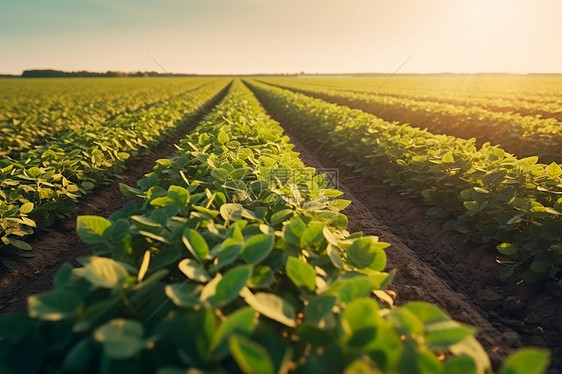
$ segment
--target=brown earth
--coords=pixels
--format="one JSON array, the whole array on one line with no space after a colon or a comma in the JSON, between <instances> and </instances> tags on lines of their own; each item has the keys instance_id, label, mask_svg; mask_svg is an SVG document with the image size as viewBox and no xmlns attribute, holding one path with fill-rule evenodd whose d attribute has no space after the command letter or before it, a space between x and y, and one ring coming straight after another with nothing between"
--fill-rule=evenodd
<instances>
[{"instance_id":1,"label":"brown earth","mask_svg":"<svg viewBox=\"0 0 562 374\"><path fill-rule=\"evenodd\" d=\"M57 223L47 231L40 233L34 237L30 243L33 249L34 257L21 261L19 270L8 270L0 273L0 316L25 310L28 296L48 290L53 287L52 281L58 270L65 262L77 266L76 258L90 254L91 247L83 243L76 234L76 217ZM85 197L81 202L79 212L75 215L95 215L107 217L124 206L130 200L122 195L119 188L119 182L136 187L136 182L152 171L156 160L164 158L176 151L175 144L185 137L211 109L216 104L224 97L230 84L214 98L204 106L204 110L188 122L183 121L176 127L167 131L160 140L140 156L126 162L127 167L123 174L114 178L110 184L95 189L92 194Z\"/></svg>"},{"instance_id":2,"label":"brown earth","mask_svg":"<svg viewBox=\"0 0 562 374\"><path fill-rule=\"evenodd\" d=\"M502 280L497 276L501 267L495 260L495 248L470 244L454 244L455 234L442 228L443 222L427 217L422 197L403 195L396 189L368 177L362 177L330 155L318 139L309 139L298 130L298 126L290 126L282 123L305 164L317 168L338 168L339 175L337 188L345 193L342 197L353 202L344 212L349 219L349 232L362 231L366 235L376 235L383 241L391 243L391 247L387 248L388 269L396 268L398 272L389 288L396 291L398 305L413 300L423 300L438 305L456 320L478 327L479 332L477 337L490 356L496 370L505 357L520 346L532 346L545 347L551 350L552 362L549 374L562 373L562 299L551 294L534 285L518 283L514 279ZM275 113L269 113L275 118Z\"/></svg>"}]
</instances>

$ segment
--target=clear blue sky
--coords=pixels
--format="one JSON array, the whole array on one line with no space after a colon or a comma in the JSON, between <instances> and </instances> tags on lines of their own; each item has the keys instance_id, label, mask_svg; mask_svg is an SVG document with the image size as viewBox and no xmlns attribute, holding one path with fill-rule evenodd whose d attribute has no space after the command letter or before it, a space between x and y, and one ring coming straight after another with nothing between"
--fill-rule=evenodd
<instances>
[{"instance_id":1,"label":"clear blue sky","mask_svg":"<svg viewBox=\"0 0 562 374\"><path fill-rule=\"evenodd\" d=\"M167 71L193 73L322 72L393 72L409 55L415 54L401 72L462 72L501 71L521 73L532 72L562 72L562 0L159 0L0 0L0 73L21 73L23 69L40 68L101 71L112 70L130 71L143 70L163 71L148 54L153 56Z\"/></svg>"}]
</instances>

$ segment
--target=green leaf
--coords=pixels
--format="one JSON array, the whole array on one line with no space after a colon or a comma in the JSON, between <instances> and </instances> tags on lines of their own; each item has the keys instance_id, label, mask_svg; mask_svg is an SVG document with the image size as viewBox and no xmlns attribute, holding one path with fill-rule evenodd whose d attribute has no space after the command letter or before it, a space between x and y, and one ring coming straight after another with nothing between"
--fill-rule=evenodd
<instances>
[{"instance_id":1,"label":"green leaf","mask_svg":"<svg viewBox=\"0 0 562 374\"><path fill-rule=\"evenodd\" d=\"M28 298L28 306L29 316L33 318L37 318L48 321L57 321L65 319L74 315L79 307L81 300L75 293L63 290L54 290L37 295L33 295Z\"/></svg>"},{"instance_id":2,"label":"green leaf","mask_svg":"<svg viewBox=\"0 0 562 374\"><path fill-rule=\"evenodd\" d=\"M554 179L562 175L562 169L557 163L553 162L546 168L546 172L549 177Z\"/></svg>"},{"instance_id":3,"label":"green leaf","mask_svg":"<svg viewBox=\"0 0 562 374\"><path fill-rule=\"evenodd\" d=\"M420 302L409 302L405 304L403 308L409 311L415 315L426 325L427 325L439 322L449 321L450 319L448 315L436 306L432 304L425 302L418 301Z\"/></svg>"},{"instance_id":4,"label":"green leaf","mask_svg":"<svg viewBox=\"0 0 562 374\"><path fill-rule=\"evenodd\" d=\"M171 199L178 205L183 207L186 206L189 200L189 191L181 186L173 185L168 188L168 191L167 196Z\"/></svg>"},{"instance_id":5,"label":"green leaf","mask_svg":"<svg viewBox=\"0 0 562 374\"><path fill-rule=\"evenodd\" d=\"M305 248L311 245L317 245L321 243L324 239L323 230L325 226L323 223L312 223L305 229L300 238L300 244L301 248Z\"/></svg>"},{"instance_id":6,"label":"green leaf","mask_svg":"<svg viewBox=\"0 0 562 374\"><path fill-rule=\"evenodd\" d=\"M447 359L445 363L445 374L477 374L477 368L476 364L471 357L467 356L452 356Z\"/></svg>"},{"instance_id":7,"label":"green leaf","mask_svg":"<svg viewBox=\"0 0 562 374\"><path fill-rule=\"evenodd\" d=\"M517 246L507 243L502 243L496 246L496 247L499 252L507 256L510 256L516 254L518 250Z\"/></svg>"},{"instance_id":8,"label":"green leaf","mask_svg":"<svg viewBox=\"0 0 562 374\"><path fill-rule=\"evenodd\" d=\"M303 287L307 288L313 292L316 288L316 272L312 266L295 257L289 256L286 265L286 271L287 275L291 280L297 287Z\"/></svg>"},{"instance_id":9,"label":"green leaf","mask_svg":"<svg viewBox=\"0 0 562 374\"><path fill-rule=\"evenodd\" d=\"M242 205L234 203L226 203L228 204L223 204L220 208L220 214L226 222L227 224L232 221L237 221L242 219L242 214L244 209Z\"/></svg>"},{"instance_id":10,"label":"green leaf","mask_svg":"<svg viewBox=\"0 0 562 374\"><path fill-rule=\"evenodd\" d=\"M197 261L192 259L183 259L178 265L179 270L190 279L197 282L205 283L211 280L210 276L203 265Z\"/></svg>"},{"instance_id":11,"label":"green leaf","mask_svg":"<svg viewBox=\"0 0 562 374\"><path fill-rule=\"evenodd\" d=\"M234 335L229 340L229 346L233 357L241 370L246 374L274 374L274 368L273 363L266 349L257 343L252 341L249 339L238 335Z\"/></svg>"},{"instance_id":12,"label":"green leaf","mask_svg":"<svg viewBox=\"0 0 562 374\"><path fill-rule=\"evenodd\" d=\"M93 334L95 340L102 344L104 352L108 357L116 359L124 359L129 358L143 350L145 344L142 339L143 332L144 333L142 324L136 321L124 319L114 319L95 330Z\"/></svg>"},{"instance_id":13,"label":"green leaf","mask_svg":"<svg viewBox=\"0 0 562 374\"><path fill-rule=\"evenodd\" d=\"M296 246L300 246L300 239L304 232L306 228L305 224L300 217L294 215L284 229L284 238L287 242L292 244Z\"/></svg>"},{"instance_id":14,"label":"green leaf","mask_svg":"<svg viewBox=\"0 0 562 374\"><path fill-rule=\"evenodd\" d=\"M366 374L370 373L373 374L377 374L381 373L377 366L371 359L366 357L361 358L357 359L347 366L342 374Z\"/></svg>"},{"instance_id":15,"label":"green leaf","mask_svg":"<svg viewBox=\"0 0 562 374\"><path fill-rule=\"evenodd\" d=\"M337 240L329 229L328 227L324 227L323 230L323 234L327 242L332 245L336 247L339 245L339 244Z\"/></svg>"},{"instance_id":16,"label":"green leaf","mask_svg":"<svg viewBox=\"0 0 562 374\"><path fill-rule=\"evenodd\" d=\"M193 229L188 227L183 232L182 240L184 244L189 251L196 259L201 260L205 260L209 253L209 248L204 238L197 231Z\"/></svg>"},{"instance_id":17,"label":"green leaf","mask_svg":"<svg viewBox=\"0 0 562 374\"><path fill-rule=\"evenodd\" d=\"M270 286L273 282L275 278L274 274L270 267L266 266L258 266L254 268L252 276L248 282L248 286L252 288L265 288Z\"/></svg>"},{"instance_id":18,"label":"green leaf","mask_svg":"<svg viewBox=\"0 0 562 374\"><path fill-rule=\"evenodd\" d=\"M247 240L243 247L241 252L241 256L245 262L253 265L257 264L265 259L269 254L273 248L274 242L274 237L270 235L263 234L259 234L254 236Z\"/></svg>"},{"instance_id":19,"label":"green leaf","mask_svg":"<svg viewBox=\"0 0 562 374\"><path fill-rule=\"evenodd\" d=\"M91 190L95 188L95 184L91 182L87 181L85 181L81 183L81 187L87 190Z\"/></svg>"},{"instance_id":20,"label":"green leaf","mask_svg":"<svg viewBox=\"0 0 562 374\"><path fill-rule=\"evenodd\" d=\"M331 312L337 301L337 297L330 295L322 294L311 298L305 310L305 321L313 324L317 324L325 317Z\"/></svg>"},{"instance_id":21,"label":"green leaf","mask_svg":"<svg viewBox=\"0 0 562 374\"><path fill-rule=\"evenodd\" d=\"M387 243L378 242L377 237L363 237L358 239L357 239L352 243L347 252L348 256L348 262L353 266L359 269L369 268L374 270L381 271L383 270L386 264L386 255L383 249L390 245Z\"/></svg>"},{"instance_id":22,"label":"green leaf","mask_svg":"<svg viewBox=\"0 0 562 374\"><path fill-rule=\"evenodd\" d=\"M344 269L344 265L342 257L341 257L339 249L335 246L331 244L328 244L326 249L328 257L330 258L330 260L334 267L338 269Z\"/></svg>"},{"instance_id":23,"label":"green leaf","mask_svg":"<svg viewBox=\"0 0 562 374\"><path fill-rule=\"evenodd\" d=\"M477 367L477 373L481 373L491 371L491 364L487 353L476 339L475 337L471 336L465 339L459 343L451 346L447 349L452 353L457 356L465 355L470 357L475 363Z\"/></svg>"},{"instance_id":24,"label":"green leaf","mask_svg":"<svg viewBox=\"0 0 562 374\"><path fill-rule=\"evenodd\" d=\"M31 250L32 248L30 244L21 240L10 238L8 238L9 243L15 247L24 250Z\"/></svg>"},{"instance_id":25,"label":"green leaf","mask_svg":"<svg viewBox=\"0 0 562 374\"><path fill-rule=\"evenodd\" d=\"M17 270L20 268L19 264L15 261L5 258L3 259L2 260L2 264L8 268L13 270Z\"/></svg>"},{"instance_id":26,"label":"green leaf","mask_svg":"<svg viewBox=\"0 0 562 374\"><path fill-rule=\"evenodd\" d=\"M521 348L509 356L502 366L499 374L540 374L545 372L548 367L550 359L550 354L546 349L532 348Z\"/></svg>"},{"instance_id":27,"label":"green leaf","mask_svg":"<svg viewBox=\"0 0 562 374\"><path fill-rule=\"evenodd\" d=\"M219 282L216 288L216 300L221 302L228 303L237 297L252 275L252 265L242 265L234 268L225 273L223 277Z\"/></svg>"},{"instance_id":28,"label":"green leaf","mask_svg":"<svg viewBox=\"0 0 562 374\"><path fill-rule=\"evenodd\" d=\"M58 271L53 281L54 285L56 289L64 287L70 280L72 276L73 269L71 265L67 263L64 263Z\"/></svg>"},{"instance_id":29,"label":"green leaf","mask_svg":"<svg viewBox=\"0 0 562 374\"><path fill-rule=\"evenodd\" d=\"M194 284L190 284L186 282L178 283L170 284L166 285L165 290L165 294L173 301L176 306L187 308L191 308L199 304L198 286Z\"/></svg>"},{"instance_id":30,"label":"green leaf","mask_svg":"<svg viewBox=\"0 0 562 374\"><path fill-rule=\"evenodd\" d=\"M79 216L77 219L77 233L80 238L84 242L88 244L98 244L104 242L103 235L106 230L111 226L111 222L103 217L95 216Z\"/></svg>"},{"instance_id":31,"label":"green leaf","mask_svg":"<svg viewBox=\"0 0 562 374\"><path fill-rule=\"evenodd\" d=\"M461 324L455 321L445 321L432 324L426 327L428 346L432 348L440 348L444 349L461 341L466 338L475 334L476 330L474 327Z\"/></svg>"},{"instance_id":32,"label":"green leaf","mask_svg":"<svg viewBox=\"0 0 562 374\"><path fill-rule=\"evenodd\" d=\"M282 210L277 212L272 215L270 221L272 226L276 226L280 224L285 221L288 217L294 214L294 211L291 209L284 209Z\"/></svg>"},{"instance_id":33,"label":"green leaf","mask_svg":"<svg viewBox=\"0 0 562 374\"><path fill-rule=\"evenodd\" d=\"M123 283L129 274L127 270L121 265L112 259L103 257L93 256L90 261L84 268L84 278L96 286L104 288L113 288Z\"/></svg>"},{"instance_id":34,"label":"green leaf","mask_svg":"<svg viewBox=\"0 0 562 374\"><path fill-rule=\"evenodd\" d=\"M72 347L66 354L63 365L63 370L66 372L86 372L93 364L93 362L96 358L96 354L95 343L89 338L84 338Z\"/></svg>"},{"instance_id":35,"label":"green leaf","mask_svg":"<svg viewBox=\"0 0 562 374\"><path fill-rule=\"evenodd\" d=\"M356 276L356 277L345 279L339 279L332 284L329 289L331 293L335 293L339 296L340 302L347 303L357 298L365 296L378 287L373 280L366 276Z\"/></svg>"},{"instance_id":36,"label":"green leaf","mask_svg":"<svg viewBox=\"0 0 562 374\"><path fill-rule=\"evenodd\" d=\"M225 131L221 130L220 130L218 134L217 138L219 142L219 143L224 144L230 141L230 137L229 136Z\"/></svg>"},{"instance_id":37,"label":"green leaf","mask_svg":"<svg viewBox=\"0 0 562 374\"><path fill-rule=\"evenodd\" d=\"M215 272L237 260L241 252L242 248L242 244L227 244L216 256L216 264L209 269L211 272Z\"/></svg>"},{"instance_id":38,"label":"green leaf","mask_svg":"<svg viewBox=\"0 0 562 374\"><path fill-rule=\"evenodd\" d=\"M551 266L552 265L547 262L546 262L538 260L534 260L532 263L531 262L530 269L536 273L544 273L549 270L549 269Z\"/></svg>"},{"instance_id":39,"label":"green leaf","mask_svg":"<svg viewBox=\"0 0 562 374\"><path fill-rule=\"evenodd\" d=\"M503 202L510 202L515 196L517 191L514 187L510 186L508 186L496 192L496 199Z\"/></svg>"},{"instance_id":40,"label":"green leaf","mask_svg":"<svg viewBox=\"0 0 562 374\"><path fill-rule=\"evenodd\" d=\"M454 163L454 158L450 152L448 152L442 157L441 161L444 163Z\"/></svg>"},{"instance_id":41,"label":"green leaf","mask_svg":"<svg viewBox=\"0 0 562 374\"><path fill-rule=\"evenodd\" d=\"M30 177L35 178L39 177L40 176L42 172L41 171L38 167L33 167L28 170L27 169L27 173Z\"/></svg>"},{"instance_id":42,"label":"green leaf","mask_svg":"<svg viewBox=\"0 0 562 374\"><path fill-rule=\"evenodd\" d=\"M349 346L358 347L366 346L367 345L375 340L377 327L379 323L378 306L374 300L367 298L361 298L351 301L341 315L341 320L342 328L347 337L346 341Z\"/></svg>"},{"instance_id":43,"label":"green leaf","mask_svg":"<svg viewBox=\"0 0 562 374\"><path fill-rule=\"evenodd\" d=\"M248 289L247 292L243 292L242 295L247 303L249 305L257 311L267 317L290 327L296 327L296 314L295 310L291 304L282 298L274 294L268 293L260 293L252 294Z\"/></svg>"},{"instance_id":44,"label":"green leaf","mask_svg":"<svg viewBox=\"0 0 562 374\"><path fill-rule=\"evenodd\" d=\"M26 203L24 203L20 208L20 213L24 214L28 214L29 213L33 210L34 206L34 203L30 202Z\"/></svg>"},{"instance_id":45,"label":"green leaf","mask_svg":"<svg viewBox=\"0 0 562 374\"><path fill-rule=\"evenodd\" d=\"M119 187L122 194L127 197L134 198L138 197L143 195L143 191L139 189L134 188L122 183L119 183Z\"/></svg>"},{"instance_id":46,"label":"green leaf","mask_svg":"<svg viewBox=\"0 0 562 374\"><path fill-rule=\"evenodd\" d=\"M463 204L465 208L469 211L479 211L480 207L479 203L476 201L464 201Z\"/></svg>"},{"instance_id":47,"label":"green leaf","mask_svg":"<svg viewBox=\"0 0 562 374\"><path fill-rule=\"evenodd\" d=\"M228 318L222 323L221 323L213 338L212 349L216 348L234 334L249 335L254 329L258 321L257 314L255 310L250 307L244 307L229 315Z\"/></svg>"}]
</instances>

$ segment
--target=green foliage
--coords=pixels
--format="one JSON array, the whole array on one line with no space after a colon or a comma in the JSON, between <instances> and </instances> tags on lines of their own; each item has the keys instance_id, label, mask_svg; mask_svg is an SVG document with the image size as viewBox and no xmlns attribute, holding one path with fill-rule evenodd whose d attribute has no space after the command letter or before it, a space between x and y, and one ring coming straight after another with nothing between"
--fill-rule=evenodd
<instances>
[{"instance_id":1,"label":"green foliage","mask_svg":"<svg viewBox=\"0 0 562 374\"><path fill-rule=\"evenodd\" d=\"M545 372L548 367L549 359L549 352L543 349L531 348L523 348L512 354L504 363L500 371L500 374L537 374Z\"/></svg>"},{"instance_id":2,"label":"green foliage","mask_svg":"<svg viewBox=\"0 0 562 374\"><path fill-rule=\"evenodd\" d=\"M403 124L389 123L364 112L332 104L297 93L252 81L250 86L267 107L287 125L314 141L327 138L324 149L363 175L375 177L408 193L421 194L426 202L433 206L427 211L430 216L441 219L449 218L444 227L458 232L460 241L471 240L479 244L490 243L492 248L497 246L500 262L506 266L500 276L510 277L516 268L526 269L523 278L528 282L542 281L549 290L562 294L562 170L556 162L549 165L537 163L538 157L517 158L501 149L486 143L478 150L473 139L466 140L444 135L438 135ZM352 247L349 261L362 269L369 267L369 262L377 257L367 248ZM331 261L338 263L337 253L332 251Z\"/></svg>"},{"instance_id":3,"label":"green foliage","mask_svg":"<svg viewBox=\"0 0 562 374\"><path fill-rule=\"evenodd\" d=\"M486 143L498 144L504 149L521 157L525 157L539 155L542 161L562 161L562 133L560 107L553 103L550 111L545 111L546 103L539 105L535 104L535 109L532 113L545 114L546 118L533 114L525 115L518 113L519 108L515 108L511 111L498 111L490 99L477 100L478 105L467 105L471 100L448 100L438 96L433 99L419 94L410 96L399 93L386 95L374 86L370 92L342 90L337 87L323 87L317 81L315 85L305 84L301 81L268 79L269 83L330 102L362 110L390 122L406 123L417 128L426 129L436 134L445 134L466 139L475 138L478 145ZM445 153L441 159L443 163L454 163L455 159L451 153ZM454 92L459 92L458 87L455 88ZM536 99L543 101L544 97ZM372 92L377 91L376 96Z\"/></svg>"},{"instance_id":4,"label":"green foliage","mask_svg":"<svg viewBox=\"0 0 562 374\"><path fill-rule=\"evenodd\" d=\"M350 372L443 372L447 369L483 373L491 369L474 337L474 329L454 321L433 305L417 302L400 307L376 301L372 292L384 293L381 287L392 274L385 273L384 245L372 237L350 236L337 210L324 198L328 192L323 177L305 178L286 184L265 177L264 168L304 168L278 124L267 117L252 94L237 81L224 101L202 121L200 127L183 141L177 153L155 166L153 174L139 183L143 202L122 209L109 218L110 227L85 218L87 237L94 232L96 254L80 260L84 266L71 270L66 265L56 277L56 290L30 297L30 314L0 318L0 366L10 372L102 372L175 373L192 371L261 373L322 371L331 373ZM227 144L216 139L220 130L229 136ZM541 366L544 356L529 357ZM219 179L214 169L226 170ZM259 190L247 187L260 181ZM172 198L181 189L189 191ZM227 186L238 186L234 194ZM348 252L358 256L352 262Z\"/></svg>"},{"instance_id":5,"label":"green foliage","mask_svg":"<svg viewBox=\"0 0 562 374\"><path fill-rule=\"evenodd\" d=\"M188 86L192 93L178 92L171 96L169 90L160 93L160 99L155 101L144 93L141 102L131 106L130 110L110 118L91 118L84 123L79 122L72 129L33 148L23 145L19 147L8 147L8 155L13 150L21 150L20 154L0 158L0 258L6 267L17 267L16 257L32 248L22 240L33 233L36 228L44 228L52 224L55 220L69 217L77 211L77 201L96 186L107 182L108 177L123 170L125 161L132 156L145 152L168 131L191 118L204 109L201 104L209 101L225 88L227 81L220 79L207 82L195 81ZM38 140L29 136L40 135L33 131L35 122L24 123L16 129L4 128L0 122L0 143L7 139L12 130L31 141ZM86 243L92 244L103 239L98 233L86 231L84 225L90 224L79 220L79 234ZM171 190L165 198L180 201L186 198L181 190ZM141 191L130 188L127 192L130 196L135 196ZM38 131L45 137L49 131ZM72 123L72 119L66 119L64 123ZM47 111L44 116L55 115ZM46 126L51 129L48 121ZM54 132L58 126L53 126ZM0 144L0 149L6 149Z\"/></svg>"}]
</instances>

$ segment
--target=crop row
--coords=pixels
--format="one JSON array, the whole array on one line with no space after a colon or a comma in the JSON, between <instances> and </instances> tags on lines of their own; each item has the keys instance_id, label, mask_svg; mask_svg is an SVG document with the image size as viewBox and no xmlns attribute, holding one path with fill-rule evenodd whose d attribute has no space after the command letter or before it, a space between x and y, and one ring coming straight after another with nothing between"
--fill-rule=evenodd
<instances>
[{"instance_id":1,"label":"crop row","mask_svg":"<svg viewBox=\"0 0 562 374\"><path fill-rule=\"evenodd\" d=\"M0 123L0 156L28 150L34 145L46 140L45 138L67 131L75 130L85 126L102 123L118 115L136 110L169 99L173 96L183 94L180 88L175 85L157 91L151 85L136 87L137 90L125 90L129 87L115 87L109 92L100 88L96 91L95 83L89 94L85 94L78 98L74 96L67 97L62 95L56 97L57 105L51 105L47 102L37 103L29 108L29 112L16 117L7 119ZM193 90L206 82L200 80L194 80L184 83L185 89ZM25 96L25 89L20 95ZM17 96L13 101L18 102Z\"/></svg>"},{"instance_id":2,"label":"crop row","mask_svg":"<svg viewBox=\"0 0 562 374\"><path fill-rule=\"evenodd\" d=\"M57 219L71 216L76 211L78 199L99 184L105 182L110 175L123 170L125 161L155 143L166 130L176 127L181 119L188 121L205 109L203 105L217 95L226 85L226 79L205 86L193 92L174 97L167 101L117 117L111 121L84 126L57 139L20 154L18 160L7 157L0 160L0 258L7 267L17 267L17 263L13 261L13 254L24 255L32 247L21 239L33 233L35 227L45 228Z\"/></svg>"},{"instance_id":3,"label":"crop row","mask_svg":"<svg viewBox=\"0 0 562 374\"><path fill-rule=\"evenodd\" d=\"M503 149L522 157L537 155L544 161L562 162L562 124L552 117L545 119L521 115L488 111L477 107L465 107L428 101L420 101L403 98L337 91L311 87L305 89L299 85L284 83L278 87L285 88L334 103L366 111L388 121L396 121L409 124L419 128L426 128L433 133L450 135L466 139L475 138L478 145L488 142L500 145Z\"/></svg>"},{"instance_id":4,"label":"crop row","mask_svg":"<svg viewBox=\"0 0 562 374\"><path fill-rule=\"evenodd\" d=\"M324 188L326 182L300 161L280 126L266 116L253 95L237 81L226 98L181 145L178 153L157 163L151 176L138 182L140 188L122 187L127 194L143 198L106 219L94 216L79 217L77 230L82 240L94 246L94 255L81 259L82 267L63 266L55 278L55 289L29 298L29 315L16 315L0 320L0 366L7 374L23 372L184 373L190 370L219 373L356 373L360 372L427 373L483 373L489 370L489 359L474 337L474 328L454 321L435 306L422 302L410 302L399 308L383 289L393 275L385 272L385 244L375 238L346 232L347 219L339 211L347 202L325 199L342 193ZM539 373L547 367L548 354L541 350L527 348L508 358L500 373ZM278 179L277 170L301 170L286 181Z\"/></svg>"},{"instance_id":5,"label":"crop row","mask_svg":"<svg viewBox=\"0 0 562 374\"><path fill-rule=\"evenodd\" d=\"M549 165L537 163L537 157L517 159L500 148L486 145L477 150L474 141L430 133L410 126L387 122L369 114L275 87L253 82L251 87L259 98L282 122L316 141L321 138L331 153L363 175L373 176L410 193L421 194L427 203L434 205L427 213L436 218L451 218L444 227L457 231L464 240L472 240L478 243L496 243L504 268L501 275L507 278L520 266L526 269L523 278L529 282L545 280L550 291L560 293L562 288L562 170L556 162Z\"/></svg>"},{"instance_id":6,"label":"crop row","mask_svg":"<svg viewBox=\"0 0 562 374\"><path fill-rule=\"evenodd\" d=\"M552 93L539 96L535 93L527 91L519 91L515 93L494 94L487 91L467 92L462 90L465 83L459 77L457 81L448 82L447 86L438 91L435 87L428 87L424 85L416 86L422 82L412 79L408 85L400 81L380 87L383 81L377 82L355 78L351 80L317 79L311 80L301 79L297 82L286 79L271 79L267 81L283 84L283 81L294 84L298 83L301 88L320 87L337 91L345 91L362 94L375 94L379 96L386 96L423 101L428 101L464 107L476 107L494 112L515 113L525 116L541 116L545 118L552 118L562 122L562 107L560 103L560 97ZM474 85L482 84L475 81ZM434 83L439 87L439 81Z\"/></svg>"},{"instance_id":7,"label":"crop row","mask_svg":"<svg viewBox=\"0 0 562 374\"><path fill-rule=\"evenodd\" d=\"M116 78L112 79L98 78L77 78L73 79L57 78L50 78L44 79L38 78L36 79L0 79L0 121L4 122L13 119L21 119L31 115L41 115L51 112L57 112L65 109L92 104L96 106L102 104L108 100L126 99L127 94L131 95L144 94L148 95L163 92L180 93L186 87L197 81L201 83L205 79L195 78L179 78L180 86L170 78L155 78L151 79L139 78Z\"/></svg>"},{"instance_id":8,"label":"crop row","mask_svg":"<svg viewBox=\"0 0 562 374\"><path fill-rule=\"evenodd\" d=\"M425 94L443 97L452 96L469 101L475 99L487 99L491 101L502 100L511 102L515 105L522 100L529 103L546 104L559 103L562 96L560 89L562 78L553 76L545 77L492 77L460 76L454 77L420 76L416 77L410 76L393 76L391 80L387 75L383 77L356 77L344 79L317 78L311 79L298 79L299 84L320 85L336 89L343 88L357 92L370 93L376 92L382 94L390 93L395 94L405 93L421 96ZM294 79L288 78L276 78L276 80L291 80L296 83Z\"/></svg>"}]
</instances>

